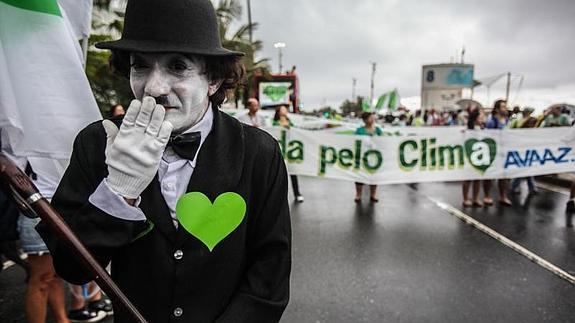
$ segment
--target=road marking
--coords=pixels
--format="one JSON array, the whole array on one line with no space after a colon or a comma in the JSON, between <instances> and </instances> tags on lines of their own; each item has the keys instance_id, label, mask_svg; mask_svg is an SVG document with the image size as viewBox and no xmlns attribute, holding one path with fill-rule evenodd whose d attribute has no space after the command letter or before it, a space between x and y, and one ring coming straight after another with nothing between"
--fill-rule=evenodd
<instances>
[{"instance_id":1,"label":"road marking","mask_svg":"<svg viewBox=\"0 0 575 323\"><path fill-rule=\"evenodd\" d=\"M425 196L440 208L455 216L461 220L495 239L516 252L522 255L533 262L570 283L575 286L575 277L541 257L529 250L502 235L496 231L478 221L456 208L450 205L428 196Z\"/></svg>"}]
</instances>

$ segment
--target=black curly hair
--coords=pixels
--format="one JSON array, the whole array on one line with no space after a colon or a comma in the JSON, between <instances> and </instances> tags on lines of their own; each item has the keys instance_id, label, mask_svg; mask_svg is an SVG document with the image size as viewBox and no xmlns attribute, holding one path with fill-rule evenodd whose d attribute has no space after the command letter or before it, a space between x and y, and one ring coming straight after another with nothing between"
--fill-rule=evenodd
<instances>
[{"instance_id":1,"label":"black curly hair","mask_svg":"<svg viewBox=\"0 0 575 323\"><path fill-rule=\"evenodd\" d=\"M204 73L210 81L219 80L224 80L216 93L209 97L212 105L218 107L225 101L227 93L243 83L245 75L245 69L241 57L235 56L227 56L185 55L194 60L198 58L203 60ZM112 71L128 79L130 75L130 53L125 51L112 51L109 63Z\"/></svg>"}]
</instances>

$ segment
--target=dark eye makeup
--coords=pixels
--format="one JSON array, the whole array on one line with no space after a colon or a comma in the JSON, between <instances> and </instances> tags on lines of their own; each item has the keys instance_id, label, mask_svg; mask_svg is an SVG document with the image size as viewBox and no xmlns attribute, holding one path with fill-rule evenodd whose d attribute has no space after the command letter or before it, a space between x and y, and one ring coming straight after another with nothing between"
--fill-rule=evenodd
<instances>
[{"instance_id":1,"label":"dark eye makeup","mask_svg":"<svg viewBox=\"0 0 575 323\"><path fill-rule=\"evenodd\" d=\"M135 56L129 66L135 69L140 69L148 67L148 65L145 60L137 56Z\"/></svg>"}]
</instances>

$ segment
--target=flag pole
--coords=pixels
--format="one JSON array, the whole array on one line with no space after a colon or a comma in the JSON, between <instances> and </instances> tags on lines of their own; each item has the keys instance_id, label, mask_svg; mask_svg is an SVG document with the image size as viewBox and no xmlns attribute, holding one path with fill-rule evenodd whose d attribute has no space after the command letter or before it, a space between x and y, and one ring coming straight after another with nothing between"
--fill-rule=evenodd
<instances>
[{"instance_id":1,"label":"flag pole","mask_svg":"<svg viewBox=\"0 0 575 323\"><path fill-rule=\"evenodd\" d=\"M114 282L106 271L89 252L56 211L52 208L48 202L39 192L28 176L27 176L7 157L2 153L0 153L0 182L4 188L9 188L10 192L16 201L18 206L23 213L30 215L38 216L47 223L50 228L70 249L75 254L82 265L95 277L94 279L103 291L113 300L115 304L122 306L133 318L137 323L148 323L145 319Z\"/></svg>"},{"instance_id":2,"label":"flag pole","mask_svg":"<svg viewBox=\"0 0 575 323\"><path fill-rule=\"evenodd\" d=\"M89 36L85 36L82 40L82 46L81 44L83 56L83 65L84 69L86 69L87 61L88 50L89 40Z\"/></svg>"},{"instance_id":3,"label":"flag pole","mask_svg":"<svg viewBox=\"0 0 575 323\"><path fill-rule=\"evenodd\" d=\"M376 67L377 63L376 62L372 62L371 64L372 66L371 73L370 92L370 97L369 102L370 108L373 112L373 108L374 90L374 78L376 71Z\"/></svg>"}]
</instances>

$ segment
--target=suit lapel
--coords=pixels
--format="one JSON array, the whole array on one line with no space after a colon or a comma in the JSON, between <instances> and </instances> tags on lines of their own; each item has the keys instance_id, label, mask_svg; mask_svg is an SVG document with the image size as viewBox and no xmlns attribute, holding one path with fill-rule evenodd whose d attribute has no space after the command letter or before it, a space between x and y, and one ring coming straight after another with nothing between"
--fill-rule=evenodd
<instances>
[{"instance_id":1,"label":"suit lapel","mask_svg":"<svg viewBox=\"0 0 575 323\"><path fill-rule=\"evenodd\" d=\"M173 243L176 241L176 229L172 221L169 208L162 194L157 172L154 178L146 190L145 189L141 196L141 203L140 207L150 221L154 223L155 227L160 231Z\"/></svg>"},{"instance_id":2,"label":"suit lapel","mask_svg":"<svg viewBox=\"0 0 575 323\"><path fill-rule=\"evenodd\" d=\"M195 168L187 188L187 192L202 192L209 198L212 203L221 193L234 190L238 184L242 174L244 155L244 147L245 143L242 125L236 120L222 112L218 109L214 107L214 118L212 130L203 144L198 155ZM189 238L190 234L179 225L178 232L178 242L182 242Z\"/></svg>"}]
</instances>

